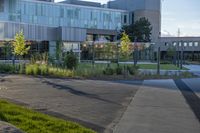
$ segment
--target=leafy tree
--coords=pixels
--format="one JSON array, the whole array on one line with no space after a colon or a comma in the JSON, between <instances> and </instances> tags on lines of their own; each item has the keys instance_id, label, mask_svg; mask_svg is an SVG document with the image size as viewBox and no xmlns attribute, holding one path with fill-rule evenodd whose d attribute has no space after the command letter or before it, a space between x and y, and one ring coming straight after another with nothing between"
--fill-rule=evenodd
<instances>
[{"instance_id":1,"label":"leafy tree","mask_svg":"<svg viewBox=\"0 0 200 133\"><path fill-rule=\"evenodd\" d=\"M132 51L130 47L130 44L131 42L128 35L124 32L123 31L122 36L120 40L121 40L121 45L120 52L125 59L128 59Z\"/></svg>"},{"instance_id":2,"label":"leafy tree","mask_svg":"<svg viewBox=\"0 0 200 133\"><path fill-rule=\"evenodd\" d=\"M104 48L105 56L106 54L106 59L112 59L112 55L113 49L112 47L114 46L110 43L106 43Z\"/></svg>"},{"instance_id":3,"label":"leafy tree","mask_svg":"<svg viewBox=\"0 0 200 133\"><path fill-rule=\"evenodd\" d=\"M151 24L147 18L143 17L143 18L138 19L140 20L135 21L135 23L127 26L123 26L121 32L120 36L122 36L122 33L125 31L129 36L131 41L134 42L134 41L141 42L150 42L151 40L152 28Z\"/></svg>"},{"instance_id":4,"label":"leafy tree","mask_svg":"<svg viewBox=\"0 0 200 133\"><path fill-rule=\"evenodd\" d=\"M13 45L13 53L14 55L21 56L22 58L23 55L28 54L29 49L30 51L30 46L27 46L25 42L25 38L23 32L21 31L15 35L15 39L12 45Z\"/></svg>"},{"instance_id":5,"label":"leafy tree","mask_svg":"<svg viewBox=\"0 0 200 133\"><path fill-rule=\"evenodd\" d=\"M62 41L57 41L56 44L56 59L60 62L61 62L62 56L62 51L63 45Z\"/></svg>"},{"instance_id":6,"label":"leafy tree","mask_svg":"<svg viewBox=\"0 0 200 133\"><path fill-rule=\"evenodd\" d=\"M175 55L176 53L175 48L171 47L170 46L167 50L167 55L169 59L172 59Z\"/></svg>"},{"instance_id":7,"label":"leafy tree","mask_svg":"<svg viewBox=\"0 0 200 133\"><path fill-rule=\"evenodd\" d=\"M9 58L12 53L12 48L10 43L9 42L5 42L7 43L4 43L2 49L3 55L5 55L5 59Z\"/></svg>"},{"instance_id":8,"label":"leafy tree","mask_svg":"<svg viewBox=\"0 0 200 133\"><path fill-rule=\"evenodd\" d=\"M64 59L64 67L65 65L68 69L72 70L76 69L78 64L78 60L75 54L74 54L72 50L71 51L67 53Z\"/></svg>"}]
</instances>

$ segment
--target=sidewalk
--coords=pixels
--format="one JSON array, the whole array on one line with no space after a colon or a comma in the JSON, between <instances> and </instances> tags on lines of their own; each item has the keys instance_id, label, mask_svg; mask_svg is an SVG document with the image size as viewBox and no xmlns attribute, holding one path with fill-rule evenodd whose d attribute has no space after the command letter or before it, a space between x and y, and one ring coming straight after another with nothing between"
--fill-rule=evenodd
<instances>
[{"instance_id":1,"label":"sidewalk","mask_svg":"<svg viewBox=\"0 0 200 133\"><path fill-rule=\"evenodd\" d=\"M148 80L150 81L145 81L139 90L136 94L127 110L124 114L122 118L116 127L113 133L200 133L200 124L195 115L179 90L176 86L173 80Z\"/></svg>"}]
</instances>

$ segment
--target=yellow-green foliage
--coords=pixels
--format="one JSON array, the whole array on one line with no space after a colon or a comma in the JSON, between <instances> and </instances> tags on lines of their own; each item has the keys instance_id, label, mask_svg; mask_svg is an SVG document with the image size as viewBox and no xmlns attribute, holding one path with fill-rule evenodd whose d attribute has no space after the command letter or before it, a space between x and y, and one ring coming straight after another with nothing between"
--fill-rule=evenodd
<instances>
[{"instance_id":1,"label":"yellow-green foliage","mask_svg":"<svg viewBox=\"0 0 200 133\"><path fill-rule=\"evenodd\" d=\"M60 68L53 67L46 65L32 64L30 64L26 66L26 74L29 75L41 75L45 76L46 75L58 77L74 77L75 75L74 76L74 71L68 69Z\"/></svg>"},{"instance_id":2,"label":"yellow-green foliage","mask_svg":"<svg viewBox=\"0 0 200 133\"><path fill-rule=\"evenodd\" d=\"M15 35L15 39L12 45L13 45L13 52L15 55L22 56L26 54L27 54L30 49L30 46L26 46L25 39L24 35L22 31L21 31Z\"/></svg>"},{"instance_id":3,"label":"yellow-green foliage","mask_svg":"<svg viewBox=\"0 0 200 133\"><path fill-rule=\"evenodd\" d=\"M131 42L128 35L124 32L122 34L121 40L120 38L121 42L121 46L120 51L122 55L123 57L124 55L124 59L125 57L127 60L132 51L130 47L130 44Z\"/></svg>"}]
</instances>

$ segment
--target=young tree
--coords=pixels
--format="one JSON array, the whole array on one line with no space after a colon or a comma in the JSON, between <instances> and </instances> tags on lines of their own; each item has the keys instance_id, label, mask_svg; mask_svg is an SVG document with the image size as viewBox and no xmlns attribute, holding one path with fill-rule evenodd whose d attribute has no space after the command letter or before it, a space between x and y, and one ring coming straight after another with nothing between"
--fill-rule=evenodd
<instances>
[{"instance_id":1,"label":"young tree","mask_svg":"<svg viewBox=\"0 0 200 133\"><path fill-rule=\"evenodd\" d=\"M128 59L132 51L130 47L130 44L131 42L128 35L124 32L123 31L122 36L120 40L121 40L121 45L120 52L125 59Z\"/></svg>"},{"instance_id":2,"label":"young tree","mask_svg":"<svg viewBox=\"0 0 200 133\"><path fill-rule=\"evenodd\" d=\"M28 54L29 49L30 51L30 46L27 46L25 42L25 38L23 32L21 31L18 33L16 33L15 38L15 39L12 45L13 45L13 54L18 56L22 57L26 54Z\"/></svg>"},{"instance_id":3,"label":"young tree","mask_svg":"<svg viewBox=\"0 0 200 133\"><path fill-rule=\"evenodd\" d=\"M173 59L176 57L174 57L176 53L176 52L175 48L171 47L170 46L167 50L167 53L166 54L169 60L172 60L173 63ZM174 60L174 62L175 62L175 61Z\"/></svg>"},{"instance_id":4,"label":"young tree","mask_svg":"<svg viewBox=\"0 0 200 133\"><path fill-rule=\"evenodd\" d=\"M5 57L5 60L10 58L10 56L12 53L12 48L10 43L9 42L5 42L7 43L4 43L2 48L2 52Z\"/></svg>"},{"instance_id":5,"label":"young tree","mask_svg":"<svg viewBox=\"0 0 200 133\"><path fill-rule=\"evenodd\" d=\"M131 41L134 42L136 37L138 39L135 41L140 42L150 42L151 40L152 28L151 24L148 19L144 17L145 18L141 18L138 20L134 22L136 23L126 26L122 27L121 33L120 36L122 36L122 33L125 31L129 36Z\"/></svg>"}]
</instances>

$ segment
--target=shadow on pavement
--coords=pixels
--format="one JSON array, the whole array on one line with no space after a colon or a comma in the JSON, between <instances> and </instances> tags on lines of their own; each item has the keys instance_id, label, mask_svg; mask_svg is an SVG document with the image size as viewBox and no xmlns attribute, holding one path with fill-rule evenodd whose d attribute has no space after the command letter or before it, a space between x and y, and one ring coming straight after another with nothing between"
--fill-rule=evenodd
<instances>
[{"instance_id":1,"label":"shadow on pavement","mask_svg":"<svg viewBox=\"0 0 200 133\"><path fill-rule=\"evenodd\" d=\"M69 93L79 96L88 97L86 98L94 99L108 103L114 104L117 105L122 106L121 104L108 100L102 98L95 94L92 94L77 90L73 88L66 85L57 84L49 81L44 81L42 82L48 85L50 85L54 88L55 88L68 91Z\"/></svg>"},{"instance_id":2,"label":"shadow on pavement","mask_svg":"<svg viewBox=\"0 0 200 133\"><path fill-rule=\"evenodd\" d=\"M174 79L175 83L180 90L182 94L186 100L190 107L194 113L196 117L199 121L200 123L200 98L189 88L191 87L189 87L181 80L175 80Z\"/></svg>"}]
</instances>

